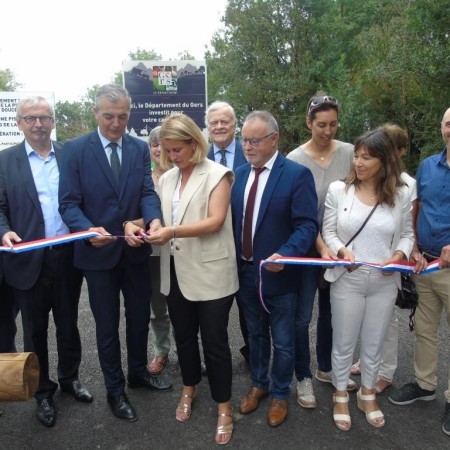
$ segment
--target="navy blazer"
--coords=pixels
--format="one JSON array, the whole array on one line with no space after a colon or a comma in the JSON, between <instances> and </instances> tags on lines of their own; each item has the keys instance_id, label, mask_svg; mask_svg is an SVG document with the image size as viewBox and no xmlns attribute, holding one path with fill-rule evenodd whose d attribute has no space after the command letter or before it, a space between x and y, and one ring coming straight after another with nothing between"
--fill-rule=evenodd
<instances>
[{"instance_id":1,"label":"navy blazer","mask_svg":"<svg viewBox=\"0 0 450 450\"><path fill-rule=\"evenodd\" d=\"M0 238L8 231L14 231L22 238L23 242L45 238L45 225L41 207L24 141L19 144L6 149L0 152ZM15 288L26 290L31 288L36 282L41 270L44 253L44 249L38 249L33 251L15 254L3 253L3 268L6 282ZM60 165L61 151L61 145L53 141L53 146L58 166Z\"/></svg>"},{"instance_id":2,"label":"navy blazer","mask_svg":"<svg viewBox=\"0 0 450 450\"><path fill-rule=\"evenodd\" d=\"M244 155L244 153L242 145L239 141L235 139L235 152L234 156L233 169L232 167L233 172L239 167L242 165L247 163L247 161ZM214 154L214 147L215 146L211 145L207 156L209 160L215 161Z\"/></svg>"},{"instance_id":3,"label":"navy blazer","mask_svg":"<svg viewBox=\"0 0 450 450\"><path fill-rule=\"evenodd\" d=\"M304 166L287 159L279 153L270 172L268 180L262 197L253 240L253 256L255 264L275 253L285 256L304 256L315 241L318 234L317 208L318 202L314 181L311 171ZM240 266L242 251L242 228L244 209L244 194L246 185L252 166L248 163L236 169L231 198L234 234L238 264ZM277 295L297 291L296 273L298 267L286 264L283 271L275 273L263 269L263 293L267 295Z\"/></svg>"},{"instance_id":4,"label":"navy blazer","mask_svg":"<svg viewBox=\"0 0 450 450\"><path fill-rule=\"evenodd\" d=\"M145 141L126 135L122 136L122 157L119 187L116 183L107 157L97 130L91 133L69 141L65 144L60 166L59 210L64 221L72 232L84 231L91 227L102 227L108 232L116 236L123 235L122 225L124 221L143 218L146 225L154 219L161 219L160 202L151 177L151 166L149 150ZM147 244L136 248L129 247L122 238L100 248L96 248L83 241L76 242L74 259L75 267L87 270L108 270L117 265L124 251L131 263L141 263L151 254L151 246Z\"/></svg>"}]
</instances>

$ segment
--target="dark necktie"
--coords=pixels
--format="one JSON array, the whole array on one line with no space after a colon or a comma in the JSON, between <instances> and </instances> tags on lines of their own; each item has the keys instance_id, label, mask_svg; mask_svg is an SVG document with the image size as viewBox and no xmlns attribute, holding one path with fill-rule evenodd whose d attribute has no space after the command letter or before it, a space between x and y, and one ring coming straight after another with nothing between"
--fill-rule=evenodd
<instances>
[{"instance_id":1,"label":"dark necktie","mask_svg":"<svg viewBox=\"0 0 450 450\"><path fill-rule=\"evenodd\" d=\"M220 164L225 166L226 168L227 166L226 151L225 149L221 149L220 152L221 155Z\"/></svg>"},{"instance_id":2,"label":"dark necktie","mask_svg":"<svg viewBox=\"0 0 450 450\"><path fill-rule=\"evenodd\" d=\"M265 166L261 168L255 168L255 177L253 182L249 191L246 207L244 219L243 234L242 249L242 253L245 259L249 259L253 256L252 243L252 231L253 215L255 203L256 194L258 185L259 175L265 170Z\"/></svg>"},{"instance_id":3,"label":"dark necktie","mask_svg":"<svg viewBox=\"0 0 450 450\"><path fill-rule=\"evenodd\" d=\"M110 142L109 146L112 149L110 161L112 171L117 184L119 184L121 166L119 157L117 151L118 144L115 142Z\"/></svg>"}]
</instances>

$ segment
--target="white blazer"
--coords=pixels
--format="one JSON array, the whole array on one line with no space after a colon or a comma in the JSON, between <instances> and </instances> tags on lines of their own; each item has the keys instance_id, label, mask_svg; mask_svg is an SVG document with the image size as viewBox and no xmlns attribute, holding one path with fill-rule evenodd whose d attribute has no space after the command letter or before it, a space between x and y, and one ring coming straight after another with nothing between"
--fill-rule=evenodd
<instances>
[{"instance_id":1,"label":"white blazer","mask_svg":"<svg viewBox=\"0 0 450 450\"><path fill-rule=\"evenodd\" d=\"M344 181L337 181L330 184L325 201L325 210L322 231L322 235L326 244L333 252L337 253L352 238L353 234L350 230L349 223L349 215L356 193L354 185L350 185L346 191ZM411 197L407 185L398 189L397 197L392 211L395 223L394 234L391 245L391 254L398 250L402 251L408 258L412 250L414 239L412 220L412 208ZM327 269L324 276L326 280L332 282L337 280L346 271L346 267L338 266L334 268ZM396 285L401 288L400 274L396 271L394 274ZM352 250L353 242L349 244L348 249Z\"/></svg>"},{"instance_id":2,"label":"white blazer","mask_svg":"<svg viewBox=\"0 0 450 450\"><path fill-rule=\"evenodd\" d=\"M183 296L188 300L197 301L204 301L222 298L237 292L238 288L237 263L232 227L231 210L230 205L222 229L218 232L199 237L175 238L173 244L173 254L178 283ZM211 193L224 176L234 179L233 172L222 165L207 159L196 164L180 199L176 224L191 223L207 218L209 200ZM172 226L172 200L180 174L180 169L174 167L162 175L159 181L159 190L164 226ZM164 295L168 295L170 291L170 258L171 252L170 241L161 247L161 291Z\"/></svg>"}]
</instances>

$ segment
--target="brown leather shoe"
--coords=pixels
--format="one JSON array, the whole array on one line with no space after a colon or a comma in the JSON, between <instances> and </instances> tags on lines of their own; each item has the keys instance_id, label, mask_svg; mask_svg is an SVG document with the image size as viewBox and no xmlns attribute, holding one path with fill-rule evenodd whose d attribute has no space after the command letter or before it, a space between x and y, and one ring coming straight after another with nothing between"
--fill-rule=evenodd
<instances>
[{"instance_id":1,"label":"brown leather shoe","mask_svg":"<svg viewBox=\"0 0 450 450\"><path fill-rule=\"evenodd\" d=\"M288 399L272 399L272 401L268 411L268 422L270 426L275 427L279 425L285 421L287 417L288 413Z\"/></svg>"},{"instance_id":2,"label":"brown leather shoe","mask_svg":"<svg viewBox=\"0 0 450 450\"><path fill-rule=\"evenodd\" d=\"M257 409L260 401L268 396L268 392L264 390L255 387L251 387L245 397L243 397L240 403L240 414L247 414Z\"/></svg>"}]
</instances>

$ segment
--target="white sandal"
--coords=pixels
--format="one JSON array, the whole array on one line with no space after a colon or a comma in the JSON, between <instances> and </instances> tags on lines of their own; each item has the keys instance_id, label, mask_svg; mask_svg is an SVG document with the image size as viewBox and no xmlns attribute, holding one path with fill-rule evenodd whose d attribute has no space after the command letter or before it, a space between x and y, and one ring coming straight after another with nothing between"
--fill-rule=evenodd
<instances>
[{"instance_id":1,"label":"white sandal","mask_svg":"<svg viewBox=\"0 0 450 450\"><path fill-rule=\"evenodd\" d=\"M350 415L346 414L340 414L334 413L334 409L333 412L333 417L335 424L337 428L343 431L349 431L351 427L351 419ZM350 394L346 393L346 397L336 396L336 394L333 394L333 402L334 404L339 403L349 403L349 395Z\"/></svg>"},{"instance_id":2,"label":"white sandal","mask_svg":"<svg viewBox=\"0 0 450 450\"><path fill-rule=\"evenodd\" d=\"M385 424L384 414L382 413L380 409L370 412L368 412L366 406L364 402L367 401L372 401L377 399L375 393L369 394L362 394L362 388L357 392L357 405L360 410L365 413L366 419L370 425L375 426L373 427L379 428L383 427ZM377 419L383 419L378 421Z\"/></svg>"}]
</instances>

